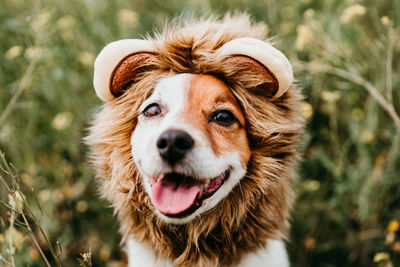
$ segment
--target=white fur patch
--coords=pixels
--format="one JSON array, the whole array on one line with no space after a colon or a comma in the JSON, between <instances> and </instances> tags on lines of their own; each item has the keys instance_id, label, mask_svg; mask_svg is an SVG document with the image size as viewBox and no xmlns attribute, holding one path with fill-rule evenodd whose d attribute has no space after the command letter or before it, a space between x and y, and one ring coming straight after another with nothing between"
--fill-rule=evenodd
<instances>
[{"instance_id":1,"label":"white fur patch","mask_svg":"<svg viewBox=\"0 0 400 267\"><path fill-rule=\"evenodd\" d=\"M283 241L269 239L267 242L267 247L259 249L257 252L248 254L243 258L238 267L266 267L264 266L273 267L289 267L289 261L285 247Z\"/></svg>"},{"instance_id":2,"label":"white fur patch","mask_svg":"<svg viewBox=\"0 0 400 267\"><path fill-rule=\"evenodd\" d=\"M139 117L138 123L131 137L132 152L135 163L142 176L145 189L151 198L151 188L148 179L150 177L157 177L162 174L174 171L185 175L194 177L198 179L211 179L218 176L223 173L228 169L230 170L230 177L211 197L203 201L201 207L187 217L181 218L170 218L156 211L160 218L168 222L180 224L189 222L194 218L216 206L222 199L226 197L229 193L245 174L246 170L242 166L238 152L225 153L218 157L214 153L212 148L200 129L195 128L184 121L183 116L188 95L188 90L193 74L179 74L160 80L155 87L152 94L141 106L142 111L149 105L155 103L159 104L162 108L161 115L155 117L147 118L143 116ZM184 159L173 168L166 164L160 156L156 144L158 138L162 133L169 129L178 129L186 132L195 140L195 147L187 153Z\"/></svg>"},{"instance_id":3,"label":"white fur patch","mask_svg":"<svg viewBox=\"0 0 400 267\"><path fill-rule=\"evenodd\" d=\"M255 252L256 253L251 253L245 256L239 264L238 267L288 267L289 265L288 257L284 245L282 241L275 240L269 239L266 248L262 248ZM127 242L127 250L129 262L128 265L130 267L172 267L173 265L168 260L162 259L157 258L151 248L143 244L138 242L134 238L129 238Z\"/></svg>"},{"instance_id":4,"label":"white fur patch","mask_svg":"<svg viewBox=\"0 0 400 267\"><path fill-rule=\"evenodd\" d=\"M174 267L171 263L166 260L157 259L152 249L149 247L139 242L132 238L127 239L127 246L126 248L128 256L128 267Z\"/></svg>"}]
</instances>

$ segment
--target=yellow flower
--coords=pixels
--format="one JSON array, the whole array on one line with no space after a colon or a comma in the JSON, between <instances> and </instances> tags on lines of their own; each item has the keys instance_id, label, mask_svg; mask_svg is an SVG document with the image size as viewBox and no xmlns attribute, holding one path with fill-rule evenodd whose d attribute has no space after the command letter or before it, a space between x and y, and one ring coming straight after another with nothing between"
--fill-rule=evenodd
<instances>
[{"instance_id":1,"label":"yellow flower","mask_svg":"<svg viewBox=\"0 0 400 267\"><path fill-rule=\"evenodd\" d=\"M310 19L314 17L315 16L315 12L314 10L310 8L311 9L307 9L303 14L303 18L308 19Z\"/></svg>"},{"instance_id":2,"label":"yellow flower","mask_svg":"<svg viewBox=\"0 0 400 267\"><path fill-rule=\"evenodd\" d=\"M305 180L303 183L305 189L309 191L315 191L319 189L320 187L320 182L316 180Z\"/></svg>"},{"instance_id":3,"label":"yellow flower","mask_svg":"<svg viewBox=\"0 0 400 267\"><path fill-rule=\"evenodd\" d=\"M340 20L341 23L345 24L349 23L352 19L356 17L360 17L366 14L366 10L367 11L365 7L359 4L355 4L346 8L343 12L339 20Z\"/></svg>"},{"instance_id":4,"label":"yellow flower","mask_svg":"<svg viewBox=\"0 0 400 267\"><path fill-rule=\"evenodd\" d=\"M9 49L7 51L5 54L5 58L10 59L16 58L17 57L21 55L23 49L22 46L16 45L17 46L13 46Z\"/></svg>"},{"instance_id":5,"label":"yellow flower","mask_svg":"<svg viewBox=\"0 0 400 267\"><path fill-rule=\"evenodd\" d=\"M111 252L107 249L106 248L102 248L100 251L100 259L105 262L108 262L111 256Z\"/></svg>"},{"instance_id":6,"label":"yellow flower","mask_svg":"<svg viewBox=\"0 0 400 267\"><path fill-rule=\"evenodd\" d=\"M384 261L387 261L390 257L388 253L382 252L378 252L380 253L376 253L373 259L374 262L377 263Z\"/></svg>"},{"instance_id":7,"label":"yellow flower","mask_svg":"<svg viewBox=\"0 0 400 267\"><path fill-rule=\"evenodd\" d=\"M10 228L12 229L11 233L11 237L13 241L13 245L16 250L18 251L21 247L24 241L26 236L21 232L20 232L14 228ZM10 229L7 229L5 233L4 233L6 238L8 238L10 234Z\"/></svg>"},{"instance_id":8,"label":"yellow flower","mask_svg":"<svg viewBox=\"0 0 400 267\"><path fill-rule=\"evenodd\" d=\"M75 208L78 212L83 213L86 211L87 211L87 210L89 206L87 202L85 201L78 201L75 207Z\"/></svg>"},{"instance_id":9,"label":"yellow flower","mask_svg":"<svg viewBox=\"0 0 400 267\"><path fill-rule=\"evenodd\" d=\"M315 249L316 243L316 242L315 238L311 237L307 237L304 241L304 246L306 249L306 250L310 251Z\"/></svg>"},{"instance_id":10,"label":"yellow flower","mask_svg":"<svg viewBox=\"0 0 400 267\"><path fill-rule=\"evenodd\" d=\"M78 56L78 61L83 65L88 66L92 66L95 60L95 55L94 55L91 53L86 51L82 51Z\"/></svg>"},{"instance_id":11,"label":"yellow flower","mask_svg":"<svg viewBox=\"0 0 400 267\"><path fill-rule=\"evenodd\" d=\"M32 248L30 248L29 252L29 256L32 260L36 260L39 259L39 255L40 256L37 250L38 249Z\"/></svg>"},{"instance_id":12,"label":"yellow flower","mask_svg":"<svg viewBox=\"0 0 400 267\"><path fill-rule=\"evenodd\" d=\"M296 45L296 49L300 51L304 50L306 44L310 43L311 42L313 38L313 34L311 29L306 25L299 25L297 28L297 34Z\"/></svg>"},{"instance_id":13,"label":"yellow flower","mask_svg":"<svg viewBox=\"0 0 400 267\"><path fill-rule=\"evenodd\" d=\"M399 230L400 226L400 225L399 221L395 220L391 220L393 221L390 221L387 227L387 230L390 232L397 232Z\"/></svg>"},{"instance_id":14,"label":"yellow flower","mask_svg":"<svg viewBox=\"0 0 400 267\"><path fill-rule=\"evenodd\" d=\"M45 189L45 190L40 191L39 195L38 195L40 200L44 202L49 200L51 196L51 192L49 190Z\"/></svg>"},{"instance_id":15,"label":"yellow flower","mask_svg":"<svg viewBox=\"0 0 400 267\"><path fill-rule=\"evenodd\" d=\"M71 123L73 119L73 115L69 112L64 112L62 113L58 113L53 119L51 123L51 126L55 129L59 130L63 130L67 128Z\"/></svg>"},{"instance_id":16,"label":"yellow flower","mask_svg":"<svg viewBox=\"0 0 400 267\"><path fill-rule=\"evenodd\" d=\"M381 19L381 23L386 26L390 25L391 23L391 21L388 16L383 16Z\"/></svg>"},{"instance_id":17,"label":"yellow flower","mask_svg":"<svg viewBox=\"0 0 400 267\"><path fill-rule=\"evenodd\" d=\"M322 99L327 102L335 102L339 100L341 96L341 92L339 91L323 91L321 95Z\"/></svg>"},{"instance_id":18,"label":"yellow flower","mask_svg":"<svg viewBox=\"0 0 400 267\"><path fill-rule=\"evenodd\" d=\"M72 28L76 25L76 21L74 17L70 15L66 15L66 16L61 17L56 23L58 29L62 31L64 31Z\"/></svg>"},{"instance_id":19,"label":"yellow flower","mask_svg":"<svg viewBox=\"0 0 400 267\"><path fill-rule=\"evenodd\" d=\"M301 113L304 118L308 119L312 117L313 113L313 109L312 105L306 102L303 102L301 105Z\"/></svg>"},{"instance_id":20,"label":"yellow flower","mask_svg":"<svg viewBox=\"0 0 400 267\"><path fill-rule=\"evenodd\" d=\"M44 48L40 47L30 47L26 49L25 53L25 57L28 59L32 60L40 58L44 52Z\"/></svg>"},{"instance_id":21,"label":"yellow flower","mask_svg":"<svg viewBox=\"0 0 400 267\"><path fill-rule=\"evenodd\" d=\"M32 186L32 177L27 173L25 172L20 175L20 176L23 183L28 186Z\"/></svg>"},{"instance_id":22,"label":"yellow flower","mask_svg":"<svg viewBox=\"0 0 400 267\"><path fill-rule=\"evenodd\" d=\"M74 17L70 15L66 15L66 16L61 17L56 23L57 28L61 36L64 40L69 41L74 39L74 34L73 30L76 24L76 21Z\"/></svg>"},{"instance_id":23,"label":"yellow flower","mask_svg":"<svg viewBox=\"0 0 400 267\"><path fill-rule=\"evenodd\" d=\"M51 13L48 11L44 11L35 18L32 20L31 25L34 30L38 31L42 29L49 21L51 17Z\"/></svg>"},{"instance_id":24,"label":"yellow flower","mask_svg":"<svg viewBox=\"0 0 400 267\"><path fill-rule=\"evenodd\" d=\"M372 131L368 130L364 130L361 134L361 140L365 143L371 143L374 139L374 135Z\"/></svg>"}]
</instances>

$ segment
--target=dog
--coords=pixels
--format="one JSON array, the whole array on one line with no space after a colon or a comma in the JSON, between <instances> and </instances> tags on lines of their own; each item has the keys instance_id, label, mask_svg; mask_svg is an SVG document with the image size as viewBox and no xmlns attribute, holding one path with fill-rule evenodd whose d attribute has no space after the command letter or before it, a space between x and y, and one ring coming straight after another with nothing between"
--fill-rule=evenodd
<instances>
[{"instance_id":1,"label":"dog","mask_svg":"<svg viewBox=\"0 0 400 267\"><path fill-rule=\"evenodd\" d=\"M119 219L122 242L126 243L130 266L290 266L284 243L289 228L288 219L293 195L291 187L299 142L304 122L298 109L302 98L300 91L293 83L292 67L285 55L265 40L265 26L252 24L246 14L233 15L227 15L220 20L209 18L183 22L177 21L170 23L152 37L122 40L108 44L96 58L94 69L94 85L97 95L105 102L93 122L86 140L91 149L91 160L100 180L100 192L112 205Z\"/></svg>"}]
</instances>

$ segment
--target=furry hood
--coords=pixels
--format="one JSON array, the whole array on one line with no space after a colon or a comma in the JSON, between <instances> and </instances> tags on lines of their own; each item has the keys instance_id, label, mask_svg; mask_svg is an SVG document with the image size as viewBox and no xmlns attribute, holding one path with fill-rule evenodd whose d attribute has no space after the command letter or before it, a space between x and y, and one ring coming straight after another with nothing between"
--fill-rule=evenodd
<instances>
[{"instance_id":1,"label":"furry hood","mask_svg":"<svg viewBox=\"0 0 400 267\"><path fill-rule=\"evenodd\" d=\"M170 259L176 266L228 266L239 262L243 255L266 245L267 239L282 239L288 231L289 211L293 197L291 186L293 178L293 167L297 154L296 149L298 145L304 122L299 113L300 91L293 85L280 98L272 98L259 91L262 85L257 77L244 68L239 66L221 64L221 59L215 56L214 51L231 40L243 37L251 37L263 40L267 29L264 25L252 25L247 15L225 16L222 20L210 19L201 19L188 22L174 21L147 39L153 42L159 55L147 63L147 68L120 97L105 103L93 122L86 140L91 149L91 160L99 179L101 193L112 205L119 219L123 241L130 236L152 247L157 256ZM211 74L222 80L230 87L241 106L246 119L251 155L246 175L230 194L213 209L184 225L166 224L155 215L153 206L141 183L139 174L132 159L130 137L135 128L140 104L150 95L155 84L161 78L178 73Z\"/></svg>"}]
</instances>

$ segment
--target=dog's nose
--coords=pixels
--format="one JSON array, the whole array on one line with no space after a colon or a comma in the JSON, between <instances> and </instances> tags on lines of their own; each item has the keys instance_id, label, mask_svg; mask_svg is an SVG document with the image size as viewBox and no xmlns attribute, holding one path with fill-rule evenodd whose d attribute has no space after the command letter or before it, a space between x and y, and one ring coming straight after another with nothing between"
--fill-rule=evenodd
<instances>
[{"instance_id":1,"label":"dog's nose","mask_svg":"<svg viewBox=\"0 0 400 267\"><path fill-rule=\"evenodd\" d=\"M191 136L187 133L181 130L167 130L161 134L157 141L157 146L160 156L171 165L173 165L183 159L183 158L188 151L192 149L194 145L194 141Z\"/></svg>"}]
</instances>

